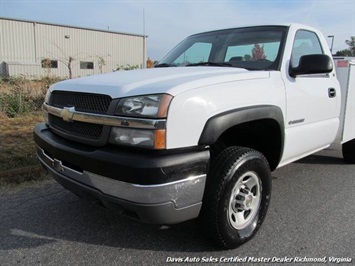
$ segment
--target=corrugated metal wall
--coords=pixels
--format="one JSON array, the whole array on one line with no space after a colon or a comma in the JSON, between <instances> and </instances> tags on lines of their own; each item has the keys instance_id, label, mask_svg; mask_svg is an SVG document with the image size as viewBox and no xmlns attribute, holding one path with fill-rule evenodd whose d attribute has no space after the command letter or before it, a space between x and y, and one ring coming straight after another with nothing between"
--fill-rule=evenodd
<instances>
[{"instance_id":1,"label":"corrugated metal wall","mask_svg":"<svg viewBox=\"0 0 355 266\"><path fill-rule=\"evenodd\" d=\"M46 76L50 76L69 77L69 72L68 65L70 56L73 59L71 63L72 77L85 76L95 74L102 72L110 72L114 70L119 66L129 65L134 66L145 67L145 38L141 35L119 33L57 25L15 20L0 18L0 75L8 75L13 76L24 75L31 78ZM42 62L45 58L53 61L51 67L43 67ZM82 62L87 62L89 65L89 69L85 69L88 65Z\"/></svg>"}]
</instances>

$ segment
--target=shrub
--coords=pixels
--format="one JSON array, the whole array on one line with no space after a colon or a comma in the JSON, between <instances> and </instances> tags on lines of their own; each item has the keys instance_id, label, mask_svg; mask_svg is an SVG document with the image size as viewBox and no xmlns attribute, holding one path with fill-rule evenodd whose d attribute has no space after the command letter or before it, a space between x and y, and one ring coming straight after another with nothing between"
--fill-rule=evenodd
<instances>
[{"instance_id":1,"label":"shrub","mask_svg":"<svg viewBox=\"0 0 355 266\"><path fill-rule=\"evenodd\" d=\"M139 69L139 66L138 65L134 65L132 66L129 64L125 65L121 65L120 67L118 64L116 70L112 70L115 71L126 70L130 70Z\"/></svg>"},{"instance_id":2,"label":"shrub","mask_svg":"<svg viewBox=\"0 0 355 266\"><path fill-rule=\"evenodd\" d=\"M9 117L14 117L19 114L23 114L40 110L44 100L46 92L50 85L61 80L57 78L45 77L39 80L28 80L23 77L9 77L1 80L0 85L0 113L4 114Z\"/></svg>"}]
</instances>

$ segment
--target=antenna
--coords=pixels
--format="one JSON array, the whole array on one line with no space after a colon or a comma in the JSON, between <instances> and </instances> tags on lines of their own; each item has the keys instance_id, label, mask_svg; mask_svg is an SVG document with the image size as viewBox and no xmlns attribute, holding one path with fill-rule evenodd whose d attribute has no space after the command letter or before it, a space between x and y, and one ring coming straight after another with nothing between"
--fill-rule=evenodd
<instances>
[{"instance_id":1,"label":"antenna","mask_svg":"<svg viewBox=\"0 0 355 266\"><path fill-rule=\"evenodd\" d=\"M143 7L143 68L146 68L146 42L145 27L145 10Z\"/></svg>"},{"instance_id":2,"label":"antenna","mask_svg":"<svg viewBox=\"0 0 355 266\"><path fill-rule=\"evenodd\" d=\"M145 8L143 8L143 34L145 37Z\"/></svg>"}]
</instances>

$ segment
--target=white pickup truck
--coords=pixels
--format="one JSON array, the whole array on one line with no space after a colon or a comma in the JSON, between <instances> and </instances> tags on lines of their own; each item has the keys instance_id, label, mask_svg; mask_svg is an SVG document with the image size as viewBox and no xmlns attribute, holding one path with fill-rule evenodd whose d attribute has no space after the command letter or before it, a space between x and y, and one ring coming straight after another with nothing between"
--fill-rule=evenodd
<instances>
[{"instance_id":1,"label":"white pickup truck","mask_svg":"<svg viewBox=\"0 0 355 266\"><path fill-rule=\"evenodd\" d=\"M252 238L260 227L266 215L271 195L271 171L327 147L338 138L343 144L343 153L346 161L355 163L355 98L354 91L355 65L347 60L348 79L342 91L337 76L334 62L325 39L318 30L300 24L288 24L237 28L206 32L190 36L177 45L155 68L111 73L63 81L51 86L47 94L43 108L46 121L35 126L34 135L39 160L51 175L66 188L101 205L115 209L124 215L145 222L163 224L172 224L196 218L203 229L223 248L235 248Z\"/></svg>"}]
</instances>

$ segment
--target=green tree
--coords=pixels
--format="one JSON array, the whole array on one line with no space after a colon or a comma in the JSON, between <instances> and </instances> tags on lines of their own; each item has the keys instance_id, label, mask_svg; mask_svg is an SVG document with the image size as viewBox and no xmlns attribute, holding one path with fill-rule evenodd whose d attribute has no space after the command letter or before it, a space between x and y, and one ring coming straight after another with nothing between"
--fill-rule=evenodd
<instances>
[{"instance_id":1,"label":"green tree","mask_svg":"<svg viewBox=\"0 0 355 266\"><path fill-rule=\"evenodd\" d=\"M345 43L350 47L347 49L341 50L336 53L337 56L355 56L355 36L351 36L350 40L346 40Z\"/></svg>"},{"instance_id":2,"label":"green tree","mask_svg":"<svg viewBox=\"0 0 355 266\"><path fill-rule=\"evenodd\" d=\"M355 36L351 36L351 39L350 40L346 40L345 42L349 47L350 52L351 50L351 56L355 56Z\"/></svg>"}]
</instances>

